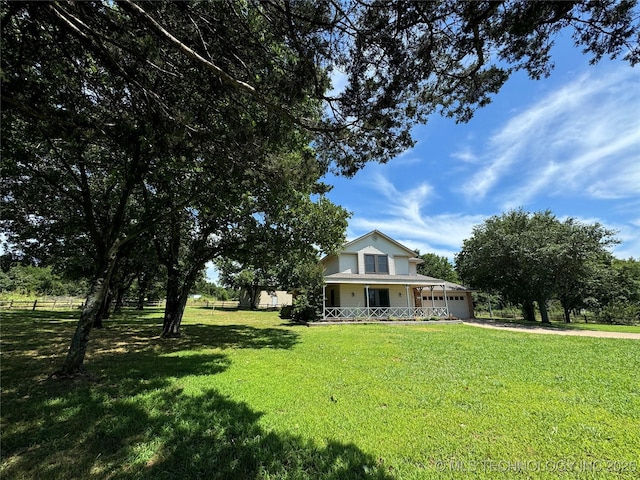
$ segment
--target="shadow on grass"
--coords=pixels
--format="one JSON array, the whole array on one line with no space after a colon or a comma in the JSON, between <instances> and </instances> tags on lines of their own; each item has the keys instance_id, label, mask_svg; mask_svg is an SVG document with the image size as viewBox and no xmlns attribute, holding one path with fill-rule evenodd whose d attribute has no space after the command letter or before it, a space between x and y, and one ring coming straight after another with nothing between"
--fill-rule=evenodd
<instances>
[{"instance_id":1,"label":"shadow on grass","mask_svg":"<svg viewBox=\"0 0 640 480\"><path fill-rule=\"evenodd\" d=\"M233 312L241 311L242 309L239 308L234 306L235 307L222 307L216 306L216 307L200 305L199 306L191 307L200 310L216 311Z\"/></svg>"},{"instance_id":2,"label":"shadow on grass","mask_svg":"<svg viewBox=\"0 0 640 480\"><path fill-rule=\"evenodd\" d=\"M114 319L106 328L92 331L84 364L88 370L97 374L116 368L132 369L139 372L147 368L155 374L160 367L159 355L203 349L290 349L297 343L299 334L283 328L258 328L246 325L215 325L191 324L184 328L182 337L165 339L159 337L162 321L161 317L136 317ZM70 341L76 326L76 319L68 312L36 312L14 311L7 315L3 315L0 342L3 360L0 364L4 391L9 393L17 390L20 383L41 382L61 367L68 350ZM18 379L18 384L8 384L7 379Z\"/></svg>"},{"instance_id":3,"label":"shadow on grass","mask_svg":"<svg viewBox=\"0 0 640 480\"><path fill-rule=\"evenodd\" d=\"M1 478L68 479L102 478L117 479L232 479L265 478L388 479L392 478L382 465L355 445L330 441L325 445L316 445L309 440L291 433L267 431L258 423L262 415L243 402L231 400L215 389L207 387L205 377L217 375L230 367L229 357L222 351L208 348L291 348L297 341L297 334L280 328L255 328L243 325L188 325L186 337L169 341L148 337L149 329L157 330L154 322L132 321L96 332L90 344L88 362L92 377L69 380L50 380L43 373L51 370L51 355L65 354L75 323L58 320L67 318L56 311L55 316L38 322L31 316L16 316L2 326L2 415L3 435L0 474ZM202 386L189 393L183 392L175 380L185 377L193 378Z\"/></svg>"}]
</instances>

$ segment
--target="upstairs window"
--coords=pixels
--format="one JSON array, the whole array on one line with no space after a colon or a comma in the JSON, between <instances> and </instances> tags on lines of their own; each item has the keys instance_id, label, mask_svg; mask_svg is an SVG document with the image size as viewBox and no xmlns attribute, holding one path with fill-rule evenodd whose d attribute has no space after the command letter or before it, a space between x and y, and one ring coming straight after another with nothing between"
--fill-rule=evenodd
<instances>
[{"instance_id":1,"label":"upstairs window","mask_svg":"<svg viewBox=\"0 0 640 480\"><path fill-rule=\"evenodd\" d=\"M365 266L365 273L376 273L387 274L389 273L388 264L388 259L387 255L380 255L364 254Z\"/></svg>"}]
</instances>

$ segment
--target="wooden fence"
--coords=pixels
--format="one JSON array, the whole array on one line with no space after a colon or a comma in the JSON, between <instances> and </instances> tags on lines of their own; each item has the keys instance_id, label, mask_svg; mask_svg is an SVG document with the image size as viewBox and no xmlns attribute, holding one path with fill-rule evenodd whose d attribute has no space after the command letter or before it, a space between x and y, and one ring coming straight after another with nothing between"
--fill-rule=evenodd
<instances>
[{"instance_id":1,"label":"wooden fence","mask_svg":"<svg viewBox=\"0 0 640 480\"><path fill-rule=\"evenodd\" d=\"M192 301L188 301L187 304L189 306L199 306L205 308L210 308L214 309L218 308L223 309L236 309L240 306L238 301L210 301L194 300Z\"/></svg>"},{"instance_id":2,"label":"wooden fence","mask_svg":"<svg viewBox=\"0 0 640 480\"><path fill-rule=\"evenodd\" d=\"M0 309L30 310L34 311L37 309L51 310L60 309L79 309L84 305L84 301L75 299L53 300L39 300L29 300L25 301L19 300L4 300L0 301Z\"/></svg>"},{"instance_id":3,"label":"wooden fence","mask_svg":"<svg viewBox=\"0 0 640 480\"><path fill-rule=\"evenodd\" d=\"M37 309L47 310L80 309L84 304L84 300L78 299L37 299L35 300L0 300L0 309L29 310L35 311ZM236 309L239 305L239 301L215 301L189 300L187 305L192 306L198 306L206 308L211 308ZM161 307L165 307L165 300L157 301L145 301L143 305L146 308ZM138 301L126 300L123 306L127 308L135 308L139 306Z\"/></svg>"}]
</instances>

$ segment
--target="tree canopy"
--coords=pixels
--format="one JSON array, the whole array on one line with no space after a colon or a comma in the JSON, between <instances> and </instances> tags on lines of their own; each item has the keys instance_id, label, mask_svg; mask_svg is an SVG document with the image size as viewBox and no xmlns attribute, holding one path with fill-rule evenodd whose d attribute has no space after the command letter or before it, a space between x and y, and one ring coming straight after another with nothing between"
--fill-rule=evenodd
<instances>
[{"instance_id":1,"label":"tree canopy","mask_svg":"<svg viewBox=\"0 0 640 480\"><path fill-rule=\"evenodd\" d=\"M459 282L458 275L453 264L446 257L431 253L427 253L422 255L416 252L423 261L424 262L417 266L417 273L424 275L446 280L455 283Z\"/></svg>"},{"instance_id":2,"label":"tree canopy","mask_svg":"<svg viewBox=\"0 0 640 480\"><path fill-rule=\"evenodd\" d=\"M340 243L348 214L321 197L328 187L320 179L330 169L349 176L371 161L386 162L413 144L410 128L437 112L466 122L476 108L486 105L512 72L523 68L534 78L550 73L552 37L566 27L591 59L622 55L633 65L640 59L636 2L523 2L405 2L333 0L284 1L144 2L127 0L112 2L3 2L0 6L2 33L2 118L3 224L9 243L26 255L91 278L91 287L63 371L70 374L81 367L91 327L119 278L117 266L136 253L135 240L145 235L168 270L167 295L176 314L165 319L165 328L179 326L179 308L205 262L218 256L250 251L254 244L319 252ZM347 80L344 89L332 89L332 78L339 74Z\"/></svg>"},{"instance_id":3,"label":"tree canopy","mask_svg":"<svg viewBox=\"0 0 640 480\"><path fill-rule=\"evenodd\" d=\"M472 236L464 241L462 249L456 256L456 268L463 281L472 287L499 294L508 301L521 305L526 319L534 321L534 302L538 304L543 322L549 322L546 305L551 298L558 298L564 306L567 320L571 309L582 306L584 302L593 292L600 273L611 264L612 257L607 248L615 242L614 233L598 224L584 224L571 218L561 222L549 211L529 213L520 209L489 218L481 225L474 227Z\"/></svg>"}]
</instances>

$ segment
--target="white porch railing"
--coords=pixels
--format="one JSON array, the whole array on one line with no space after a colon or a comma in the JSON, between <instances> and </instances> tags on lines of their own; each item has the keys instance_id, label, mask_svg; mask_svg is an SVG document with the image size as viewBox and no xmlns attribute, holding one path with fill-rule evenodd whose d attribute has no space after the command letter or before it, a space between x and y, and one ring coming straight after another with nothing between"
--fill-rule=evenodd
<instances>
[{"instance_id":1,"label":"white porch railing","mask_svg":"<svg viewBox=\"0 0 640 480\"><path fill-rule=\"evenodd\" d=\"M326 307L324 310L324 320L340 320L349 319L353 320L380 319L400 319L419 318L448 317L449 315L446 307L348 307Z\"/></svg>"}]
</instances>

